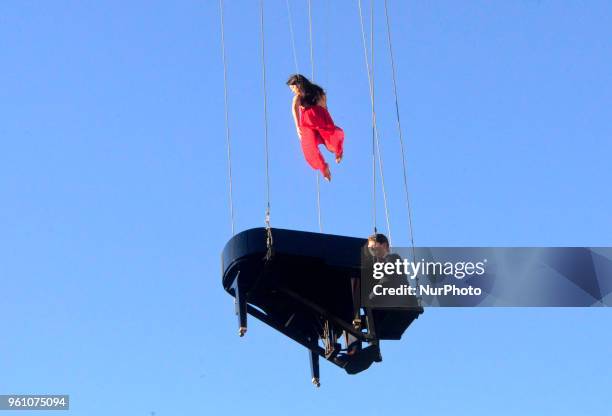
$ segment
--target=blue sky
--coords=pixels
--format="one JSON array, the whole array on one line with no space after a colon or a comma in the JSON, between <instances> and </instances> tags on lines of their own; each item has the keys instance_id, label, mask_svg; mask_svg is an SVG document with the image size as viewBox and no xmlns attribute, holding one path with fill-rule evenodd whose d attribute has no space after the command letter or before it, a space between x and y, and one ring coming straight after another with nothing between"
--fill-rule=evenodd
<instances>
[{"instance_id":1,"label":"blue sky","mask_svg":"<svg viewBox=\"0 0 612 416\"><path fill-rule=\"evenodd\" d=\"M322 389L311 388L306 350L252 319L248 337L238 339L232 299L221 288L219 255L230 233L227 193L219 9L217 1L143 2L7 1L0 3L0 102L2 151L0 155L0 278L2 329L0 340L0 393L70 393L74 415L274 414L351 411L351 401L361 398L362 414L408 413L605 415L610 409L611 313L606 309L428 309L399 342L383 343L384 362L352 378L322 362ZM610 246L612 233L610 179L612 124L612 6L606 1L538 1L404 2L389 0L417 246ZM327 90L330 112L346 133L344 162L332 166L333 182L321 186L324 231L362 237L371 232L370 103L355 1L313 2L316 79ZM263 225L265 207L264 154L258 3L246 1L226 1L226 32L237 230ZM267 0L266 23L272 226L316 231L315 175L303 160L289 110L291 96L283 81L294 71L285 0ZM381 1L376 3L375 68L377 107L394 244L401 246L409 242ZM300 69L309 74L306 1L291 1ZM384 230L382 200L378 198L378 226ZM377 396L362 396L371 387Z\"/></svg>"}]
</instances>

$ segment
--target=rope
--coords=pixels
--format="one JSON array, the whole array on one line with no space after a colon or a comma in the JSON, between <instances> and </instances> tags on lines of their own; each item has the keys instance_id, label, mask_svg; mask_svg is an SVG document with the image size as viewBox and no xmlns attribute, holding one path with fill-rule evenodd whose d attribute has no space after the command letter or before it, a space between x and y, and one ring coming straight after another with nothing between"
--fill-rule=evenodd
<instances>
[{"instance_id":1,"label":"rope","mask_svg":"<svg viewBox=\"0 0 612 416\"><path fill-rule=\"evenodd\" d=\"M312 28L312 21L311 0L308 0L308 12L309 34L310 59L311 65L311 76L312 82L314 82L315 76L314 50L314 46ZM321 215L320 190L320 180L319 173L315 171L316 181L316 186L317 208L317 215L319 230L322 234L323 231Z\"/></svg>"},{"instance_id":2,"label":"rope","mask_svg":"<svg viewBox=\"0 0 612 416\"><path fill-rule=\"evenodd\" d=\"M290 5L290 0L286 0L286 4L288 16L290 34L293 57L295 69L296 74L299 73L299 69L297 56L295 43L295 39L293 27L292 15Z\"/></svg>"},{"instance_id":3,"label":"rope","mask_svg":"<svg viewBox=\"0 0 612 416\"><path fill-rule=\"evenodd\" d=\"M374 35L373 2L371 1L371 35L370 39L371 45L371 50L372 68L370 68L365 37L365 32L361 0L358 0L358 5L362 39L366 69L368 77L372 114L373 146L373 216L374 232L377 233L376 220L376 206L375 191L376 179L375 177L376 153L378 153L378 161L381 180L384 204L388 238L391 246L392 239L390 223L383 166L379 142L379 138L376 120L376 113L375 108L373 74L374 43L373 39Z\"/></svg>"},{"instance_id":4,"label":"rope","mask_svg":"<svg viewBox=\"0 0 612 416\"><path fill-rule=\"evenodd\" d=\"M407 176L406 160L405 155L405 149L402 132L399 108L399 102L397 89L396 70L392 44L391 32L387 4L387 0L384 0L388 44L392 71L393 88L395 100L395 104L397 125L402 159L404 188L409 222L410 237L413 253L413 257L415 257L414 250L414 239L413 230L412 213L409 195Z\"/></svg>"},{"instance_id":5,"label":"rope","mask_svg":"<svg viewBox=\"0 0 612 416\"><path fill-rule=\"evenodd\" d=\"M286 0L286 4L287 8L292 50L296 73L299 73L299 69L296 49L292 15L289 0ZM314 61L312 29L311 0L308 0L309 31L310 53L312 79L314 82ZM320 179L318 173L315 173L316 179L316 191L317 213L319 231L322 232L321 208L320 199Z\"/></svg>"},{"instance_id":6,"label":"rope","mask_svg":"<svg viewBox=\"0 0 612 416\"><path fill-rule=\"evenodd\" d=\"M365 37L365 33L363 21L363 17L361 5L361 0L359 0L358 5L361 27L361 34L365 61L368 79L371 102L372 132L372 217L374 233L377 233L376 197L376 165L375 130L375 112L373 100L373 96L371 76L369 67Z\"/></svg>"},{"instance_id":7,"label":"rope","mask_svg":"<svg viewBox=\"0 0 612 416\"><path fill-rule=\"evenodd\" d=\"M376 147L378 159L378 163L381 180L386 222L389 245L392 245L392 236L390 224L390 217L388 207L387 197L383 165L382 154L380 150L380 143L376 121L375 109L374 112ZM370 38L371 46L371 67L372 77L371 75L372 83L372 105L375 106L375 99L374 64L374 1L370 0L371 10Z\"/></svg>"},{"instance_id":8,"label":"rope","mask_svg":"<svg viewBox=\"0 0 612 416\"><path fill-rule=\"evenodd\" d=\"M313 43L312 22L311 0L308 0L308 13L309 35L310 60L311 64L311 78L314 83L315 76L314 51ZM317 218L318 222L319 232L323 232L321 214L320 191L320 180L318 172L315 172L316 182L316 191L317 213ZM292 40L294 56L296 55L295 50L295 44ZM293 38L293 31L291 35Z\"/></svg>"},{"instance_id":9,"label":"rope","mask_svg":"<svg viewBox=\"0 0 612 416\"><path fill-rule=\"evenodd\" d=\"M408 215L409 227L409 234L411 243L413 262L416 262L416 256L413 229L412 213L409 195L409 191L407 177L407 171L403 137L399 109L399 101L397 89L396 72L395 61L393 51L391 32L388 9L387 0L384 0L384 5L386 21L387 40L391 65L392 70L393 90L395 99L395 103L397 126L401 152L403 172L403 177L405 196ZM415 282L417 289L419 284L417 275ZM419 304L422 298L418 296Z\"/></svg>"},{"instance_id":10,"label":"rope","mask_svg":"<svg viewBox=\"0 0 612 416\"><path fill-rule=\"evenodd\" d=\"M312 21L311 4L311 0L308 0L308 11L309 33L309 42L310 50L311 72L311 76L313 83L314 81L315 76L314 55L313 41L312 28Z\"/></svg>"},{"instance_id":11,"label":"rope","mask_svg":"<svg viewBox=\"0 0 612 416\"><path fill-rule=\"evenodd\" d=\"M321 233L323 232L322 221L321 213L320 192L320 178L318 172L315 173L316 177L316 184L317 206L317 215L319 231Z\"/></svg>"},{"instance_id":12,"label":"rope","mask_svg":"<svg viewBox=\"0 0 612 416\"><path fill-rule=\"evenodd\" d=\"M265 60L265 43L264 20L264 0L260 0L260 27L261 49L262 78L263 92L264 127L265 149L266 186L266 210L265 215L267 252L265 259L268 260L272 257L272 246L273 242L270 221L270 185L269 162L269 151L268 128L267 103L266 69Z\"/></svg>"},{"instance_id":13,"label":"rope","mask_svg":"<svg viewBox=\"0 0 612 416\"><path fill-rule=\"evenodd\" d=\"M230 132L229 121L227 77L227 66L225 48L224 23L224 7L223 0L219 0L221 25L221 43L223 67L224 83L224 102L225 116L226 138L228 169L228 177L230 217L232 235L236 234L235 233L234 208L233 205L233 183L232 176L231 153L231 149Z\"/></svg>"}]
</instances>

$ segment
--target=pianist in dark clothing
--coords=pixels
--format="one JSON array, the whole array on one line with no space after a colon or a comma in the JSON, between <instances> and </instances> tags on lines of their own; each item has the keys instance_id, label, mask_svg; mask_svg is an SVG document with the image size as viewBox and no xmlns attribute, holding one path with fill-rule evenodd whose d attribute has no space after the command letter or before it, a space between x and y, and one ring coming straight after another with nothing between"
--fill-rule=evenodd
<instances>
[{"instance_id":1,"label":"pianist in dark clothing","mask_svg":"<svg viewBox=\"0 0 612 416\"><path fill-rule=\"evenodd\" d=\"M345 331L346 345L345 352L340 353L332 359L349 374L356 374L369 368L373 363L382 361L380 350L380 339L396 339L397 333L392 337L386 338L377 331L375 327L370 328L369 325L374 325L379 328L390 328L397 324L396 319L405 319L406 315L401 313L416 308L422 312L416 297L412 295L392 296L378 296L374 293L373 288L380 285L385 289L396 289L406 286L410 286L409 276L398 269L390 273L385 272L382 277L375 276L376 263L395 263L404 261L399 255L390 252L389 242L385 235L377 233L369 237L362 253L362 273L360 279L351 279L354 314L353 326L357 331L362 330L361 318L364 311L368 318L368 332L372 329L376 335L369 341L362 341L353 336L351 331Z\"/></svg>"},{"instance_id":2,"label":"pianist in dark clothing","mask_svg":"<svg viewBox=\"0 0 612 416\"><path fill-rule=\"evenodd\" d=\"M346 345L346 353L338 358L345 363L345 370L350 373L356 373L364 370L370 367L373 362L377 362L381 360L380 350L377 344L373 344L366 348L362 348L362 342L350 334L345 333ZM389 241L385 235L377 233L369 236L366 248L373 262L393 262L401 258L396 254L390 253Z\"/></svg>"},{"instance_id":3,"label":"pianist in dark clothing","mask_svg":"<svg viewBox=\"0 0 612 416\"><path fill-rule=\"evenodd\" d=\"M366 257L371 258L367 263L386 262L394 262L398 259L402 259L398 255L390 252L389 242L387 238L384 234L377 233L368 237L366 248L367 250ZM347 345L349 355L354 351L350 348L351 343L355 346L355 339L349 335L347 338ZM389 278L385 278L382 280L389 280ZM385 281L380 283L386 283Z\"/></svg>"}]
</instances>

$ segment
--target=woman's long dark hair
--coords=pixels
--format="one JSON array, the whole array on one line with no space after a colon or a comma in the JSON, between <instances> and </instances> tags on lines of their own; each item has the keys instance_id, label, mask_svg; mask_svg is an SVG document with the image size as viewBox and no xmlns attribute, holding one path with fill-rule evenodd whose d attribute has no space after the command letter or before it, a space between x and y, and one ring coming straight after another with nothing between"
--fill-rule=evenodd
<instances>
[{"instance_id":1,"label":"woman's long dark hair","mask_svg":"<svg viewBox=\"0 0 612 416\"><path fill-rule=\"evenodd\" d=\"M315 84L310 82L306 77L300 74L295 74L290 76L286 83L288 85L294 85L298 87L302 93L301 102L302 105L307 107L316 105L319 99L325 94L323 89L319 86Z\"/></svg>"}]
</instances>

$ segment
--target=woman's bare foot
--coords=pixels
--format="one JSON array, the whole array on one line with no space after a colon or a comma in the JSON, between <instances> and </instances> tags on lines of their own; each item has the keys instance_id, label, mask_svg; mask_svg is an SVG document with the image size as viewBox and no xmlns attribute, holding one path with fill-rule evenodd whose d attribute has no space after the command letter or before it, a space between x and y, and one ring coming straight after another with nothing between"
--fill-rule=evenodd
<instances>
[{"instance_id":1,"label":"woman's bare foot","mask_svg":"<svg viewBox=\"0 0 612 416\"><path fill-rule=\"evenodd\" d=\"M336 154L336 156L335 160L338 165L341 161L343 157L343 154Z\"/></svg>"},{"instance_id":2,"label":"woman's bare foot","mask_svg":"<svg viewBox=\"0 0 612 416\"><path fill-rule=\"evenodd\" d=\"M328 165L326 165L324 171L323 170L323 175L324 179L328 181L329 183L331 180L331 172Z\"/></svg>"}]
</instances>

